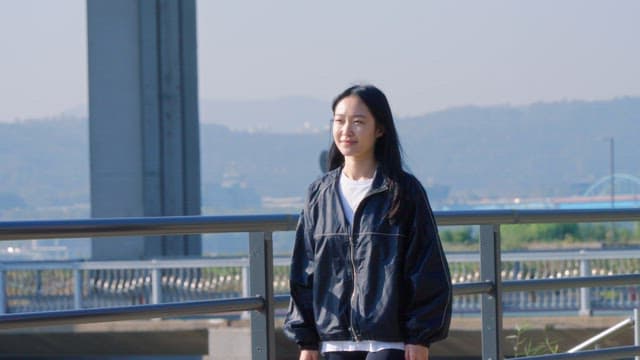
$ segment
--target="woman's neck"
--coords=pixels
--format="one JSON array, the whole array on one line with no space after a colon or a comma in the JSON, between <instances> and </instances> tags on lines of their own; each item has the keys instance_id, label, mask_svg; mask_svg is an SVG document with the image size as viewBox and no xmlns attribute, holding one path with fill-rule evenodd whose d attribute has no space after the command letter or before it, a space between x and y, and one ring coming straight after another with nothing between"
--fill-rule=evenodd
<instances>
[{"instance_id":1,"label":"woman's neck","mask_svg":"<svg viewBox=\"0 0 640 360\"><path fill-rule=\"evenodd\" d=\"M377 166L376 162L374 158L364 160L360 159L355 159L352 157L345 157L344 167L342 171L344 175L353 180L369 179L373 177L375 173Z\"/></svg>"}]
</instances>

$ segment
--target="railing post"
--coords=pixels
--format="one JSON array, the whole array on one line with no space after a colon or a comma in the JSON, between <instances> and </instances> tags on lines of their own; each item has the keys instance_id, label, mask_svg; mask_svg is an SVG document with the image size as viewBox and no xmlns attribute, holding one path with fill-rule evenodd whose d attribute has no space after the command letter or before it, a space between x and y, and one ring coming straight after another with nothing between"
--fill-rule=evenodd
<instances>
[{"instance_id":1,"label":"railing post","mask_svg":"<svg viewBox=\"0 0 640 360\"><path fill-rule=\"evenodd\" d=\"M247 265L242 265L242 297L249 297L251 293L250 284L250 271L248 263ZM250 319L251 316L249 311L244 311L241 315L241 319Z\"/></svg>"},{"instance_id":2,"label":"railing post","mask_svg":"<svg viewBox=\"0 0 640 360\"><path fill-rule=\"evenodd\" d=\"M482 295L482 307L481 305L482 327L481 335L482 341L482 356L483 360L503 360L502 339L502 300L501 267L500 238L499 224L480 225L480 263L482 281L487 282L491 282L493 286L491 293Z\"/></svg>"},{"instance_id":3,"label":"railing post","mask_svg":"<svg viewBox=\"0 0 640 360\"><path fill-rule=\"evenodd\" d=\"M6 314L7 310L6 284L5 279L6 281L6 275L4 267L0 263L0 315Z\"/></svg>"},{"instance_id":4,"label":"railing post","mask_svg":"<svg viewBox=\"0 0 640 360\"><path fill-rule=\"evenodd\" d=\"M251 314L251 328L252 360L275 360L275 340L274 317L273 282L272 232L251 232L249 238L250 266L250 291L252 296L263 296L265 303L265 308L261 311L253 311Z\"/></svg>"},{"instance_id":5,"label":"railing post","mask_svg":"<svg viewBox=\"0 0 640 360\"><path fill-rule=\"evenodd\" d=\"M579 316L592 316L591 301L591 289L587 287L583 288L580 288L580 303ZM580 277L586 277L591 276L591 271L590 266L589 259L582 258L580 261Z\"/></svg>"},{"instance_id":6,"label":"railing post","mask_svg":"<svg viewBox=\"0 0 640 360\"><path fill-rule=\"evenodd\" d=\"M83 275L80 269L76 266L74 266L73 271L73 282L74 288L73 297L74 309L82 309L83 281Z\"/></svg>"},{"instance_id":7,"label":"railing post","mask_svg":"<svg viewBox=\"0 0 640 360\"><path fill-rule=\"evenodd\" d=\"M633 314L634 318L634 345L636 346L640 346L640 323L639 325L640 319L639 310L638 308L634 308ZM635 356L635 360L640 360L640 356Z\"/></svg>"},{"instance_id":8,"label":"railing post","mask_svg":"<svg viewBox=\"0 0 640 360\"><path fill-rule=\"evenodd\" d=\"M151 271L151 275L152 279L151 280L152 290L151 303L153 304L157 304L161 303L161 295L162 297L161 290L161 269L157 268L153 268Z\"/></svg>"}]
</instances>

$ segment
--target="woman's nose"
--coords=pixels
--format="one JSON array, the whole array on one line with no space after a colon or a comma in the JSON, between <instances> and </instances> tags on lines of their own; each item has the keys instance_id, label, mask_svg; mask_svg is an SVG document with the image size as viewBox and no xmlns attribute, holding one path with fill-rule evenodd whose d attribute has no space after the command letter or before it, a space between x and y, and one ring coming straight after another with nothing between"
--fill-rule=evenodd
<instances>
[{"instance_id":1,"label":"woman's nose","mask_svg":"<svg viewBox=\"0 0 640 360\"><path fill-rule=\"evenodd\" d=\"M353 123L351 122L345 122L345 124L343 130L346 133L352 133L353 129Z\"/></svg>"}]
</instances>

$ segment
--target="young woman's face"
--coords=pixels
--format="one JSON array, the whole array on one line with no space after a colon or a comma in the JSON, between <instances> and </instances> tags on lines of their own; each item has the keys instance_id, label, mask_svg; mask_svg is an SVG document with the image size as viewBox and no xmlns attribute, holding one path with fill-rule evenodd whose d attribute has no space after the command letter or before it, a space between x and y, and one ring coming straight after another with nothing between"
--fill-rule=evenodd
<instances>
[{"instance_id":1,"label":"young woman's face","mask_svg":"<svg viewBox=\"0 0 640 360\"><path fill-rule=\"evenodd\" d=\"M365 159L366 160L374 158L374 148L376 139L382 135L382 130L377 128L376 122L365 103L358 97L354 95L343 98L338 102L335 108L332 129L333 139L337 148L345 158L351 157L355 160Z\"/></svg>"}]
</instances>

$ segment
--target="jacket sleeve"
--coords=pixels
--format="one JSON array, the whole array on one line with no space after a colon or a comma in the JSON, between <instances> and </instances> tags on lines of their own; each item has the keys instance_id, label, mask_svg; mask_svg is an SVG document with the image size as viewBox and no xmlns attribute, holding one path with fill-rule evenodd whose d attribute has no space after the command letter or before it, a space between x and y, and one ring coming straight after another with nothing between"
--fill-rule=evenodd
<instances>
[{"instance_id":1,"label":"jacket sleeve","mask_svg":"<svg viewBox=\"0 0 640 360\"><path fill-rule=\"evenodd\" d=\"M295 236L295 243L292 258L290 277L290 292L291 298L287 315L285 319L284 330L286 336L295 341L301 349L317 349L319 340L315 325L313 309L313 287L314 265L314 251L313 240L305 227L305 213L303 210L299 219Z\"/></svg>"},{"instance_id":2,"label":"jacket sleeve","mask_svg":"<svg viewBox=\"0 0 640 360\"><path fill-rule=\"evenodd\" d=\"M404 313L405 343L427 346L436 341L447 338L451 315L452 288L448 266L439 237L434 217L425 190L415 179L415 208L405 258L404 273L407 295L406 307Z\"/></svg>"}]
</instances>

